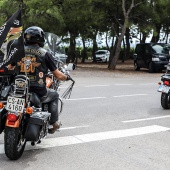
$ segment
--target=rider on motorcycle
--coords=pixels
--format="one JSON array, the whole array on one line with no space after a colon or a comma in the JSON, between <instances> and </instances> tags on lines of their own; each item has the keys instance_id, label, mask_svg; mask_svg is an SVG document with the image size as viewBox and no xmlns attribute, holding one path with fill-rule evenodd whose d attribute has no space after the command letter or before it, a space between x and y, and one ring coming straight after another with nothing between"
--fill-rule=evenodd
<instances>
[{"instance_id":1,"label":"rider on motorcycle","mask_svg":"<svg viewBox=\"0 0 170 170\"><path fill-rule=\"evenodd\" d=\"M25 74L26 71L27 75L30 79L30 91L36 93L40 99L41 103L48 103L48 110L51 114L51 118L50 123L54 127L48 130L48 132L52 134L53 133L58 129L59 129L61 124L59 120L58 109L58 100L59 96L56 90L46 88L46 76L48 72L48 68L51 71L56 79L64 81L70 80L72 78L68 75L66 75L59 71L51 54L43 48L45 41L45 33L40 27L34 26L31 27L27 28L24 33L25 49L25 57L21 59L21 61L16 63L18 64L20 74ZM27 63L31 66L28 68L23 64L27 64Z\"/></svg>"}]
</instances>

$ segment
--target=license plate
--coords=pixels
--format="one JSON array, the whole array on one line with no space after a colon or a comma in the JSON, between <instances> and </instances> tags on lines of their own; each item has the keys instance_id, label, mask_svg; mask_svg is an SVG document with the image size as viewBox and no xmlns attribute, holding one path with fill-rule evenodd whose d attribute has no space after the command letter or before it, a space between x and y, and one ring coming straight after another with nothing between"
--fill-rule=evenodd
<instances>
[{"instance_id":1,"label":"license plate","mask_svg":"<svg viewBox=\"0 0 170 170\"><path fill-rule=\"evenodd\" d=\"M170 89L170 87L169 86L161 85L160 85L158 89L159 93L160 92L168 93Z\"/></svg>"},{"instance_id":2,"label":"license plate","mask_svg":"<svg viewBox=\"0 0 170 170\"><path fill-rule=\"evenodd\" d=\"M7 102L6 109L7 110L14 112L23 112L24 109L25 99L19 98L8 96Z\"/></svg>"},{"instance_id":3,"label":"license plate","mask_svg":"<svg viewBox=\"0 0 170 170\"><path fill-rule=\"evenodd\" d=\"M160 92L162 92L163 85L160 85L157 91Z\"/></svg>"}]
</instances>

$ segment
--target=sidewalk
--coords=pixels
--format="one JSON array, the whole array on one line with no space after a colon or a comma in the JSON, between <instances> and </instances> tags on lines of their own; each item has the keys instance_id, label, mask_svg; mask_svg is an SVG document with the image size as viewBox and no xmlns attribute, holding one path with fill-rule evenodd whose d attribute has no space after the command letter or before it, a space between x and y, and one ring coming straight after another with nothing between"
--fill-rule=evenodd
<instances>
[{"instance_id":1,"label":"sidewalk","mask_svg":"<svg viewBox=\"0 0 170 170\"><path fill-rule=\"evenodd\" d=\"M139 71L135 71L134 68L133 60L127 60L123 63L120 61L119 60L117 64L115 70L109 70L108 67L108 63L93 63L90 61L89 61L85 63L78 62L77 66L76 67L75 71L72 72L73 76L75 74L85 78L86 77L117 77L121 78L128 77L133 77L134 79L140 77L146 77L150 78L151 76L154 77L158 77L158 78L164 73L150 73L149 74L148 69L143 68Z\"/></svg>"},{"instance_id":2,"label":"sidewalk","mask_svg":"<svg viewBox=\"0 0 170 170\"><path fill-rule=\"evenodd\" d=\"M108 63L93 63L90 61L85 62L87 63L83 63L79 62L77 65L77 68L81 68L84 69L82 68L97 70L99 69L100 71L102 68L103 72L105 70L109 70L108 67ZM117 70L122 71L126 71L124 70L129 71L134 71L134 69L133 60L128 60L123 63L120 61L117 62L116 68L115 72L116 70L119 71Z\"/></svg>"}]
</instances>

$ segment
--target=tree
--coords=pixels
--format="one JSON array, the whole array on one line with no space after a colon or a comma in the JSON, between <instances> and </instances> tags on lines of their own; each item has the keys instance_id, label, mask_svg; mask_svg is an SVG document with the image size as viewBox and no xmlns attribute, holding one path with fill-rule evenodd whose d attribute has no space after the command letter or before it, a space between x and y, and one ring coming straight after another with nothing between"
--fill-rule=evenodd
<instances>
[{"instance_id":1,"label":"tree","mask_svg":"<svg viewBox=\"0 0 170 170\"><path fill-rule=\"evenodd\" d=\"M145 0L137 3L135 5L134 0L131 0L131 4L129 6L128 10L126 10L126 4L127 6L126 0L122 0L122 5L123 17L124 17L123 21L123 25L121 25L121 32L119 36L118 34L118 40L116 46L116 48L114 56L110 56L112 57L111 62L110 62L108 67L109 69L113 69L113 71L116 67L116 66L119 56L121 49L121 44L126 32L126 30L128 27L129 21L129 17L130 13L134 7L136 7L143 2L145 2Z\"/></svg>"}]
</instances>

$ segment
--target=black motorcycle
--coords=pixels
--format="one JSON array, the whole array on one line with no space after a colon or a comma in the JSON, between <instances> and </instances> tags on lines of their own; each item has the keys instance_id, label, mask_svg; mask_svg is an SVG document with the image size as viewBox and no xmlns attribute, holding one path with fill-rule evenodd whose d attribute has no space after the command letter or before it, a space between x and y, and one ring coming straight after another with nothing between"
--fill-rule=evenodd
<instances>
[{"instance_id":1,"label":"black motorcycle","mask_svg":"<svg viewBox=\"0 0 170 170\"><path fill-rule=\"evenodd\" d=\"M158 83L159 85L158 92L161 92L161 106L165 109L170 109L170 65L169 63L166 67L168 68L166 68L166 72L165 74L161 76L161 81L163 81Z\"/></svg>"},{"instance_id":2,"label":"black motorcycle","mask_svg":"<svg viewBox=\"0 0 170 170\"><path fill-rule=\"evenodd\" d=\"M24 150L27 141L31 141L31 144L34 145L40 143L42 139L46 137L48 133L49 124L50 120L51 113L48 112L47 104L39 102L41 101L36 94L29 91L30 81L27 74L23 75L19 75L13 74L9 75L5 74L0 76L1 81L0 82L0 134L4 131L4 143L5 153L8 158L12 160L16 160L16 159L20 158ZM49 74L46 80L47 88L51 88L57 90L61 83L61 82L55 79L49 70ZM66 65L66 64L59 60L55 62L59 65L59 70L68 75L70 70L75 69L74 64L70 64ZM63 94L62 97L65 98L69 96L74 84L74 80L72 80L72 84L68 88ZM56 39L56 35L50 33L50 39ZM63 103L61 97L60 99L61 105L60 112L62 111L62 107ZM25 62L27 68L31 67L29 66L30 62ZM53 41L53 47L56 43L56 41Z\"/></svg>"}]
</instances>

